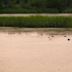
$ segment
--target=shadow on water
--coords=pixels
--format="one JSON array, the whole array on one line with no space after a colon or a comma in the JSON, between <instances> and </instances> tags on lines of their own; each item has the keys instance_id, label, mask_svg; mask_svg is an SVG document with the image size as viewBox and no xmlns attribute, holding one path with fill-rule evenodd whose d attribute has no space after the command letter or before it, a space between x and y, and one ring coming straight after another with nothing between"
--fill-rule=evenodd
<instances>
[{"instance_id":1,"label":"shadow on water","mask_svg":"<svg viewBox=\"0 0 72 72\"><path fill-rule=\"evenodd\" d=\"M48 38L50 41L52 38L56 38L54 37L60 35L62 36L68 40L68 41L72 40L68 37L68 35L72 35L72 29L70 28L19 28L5 27L1 27L0 29L0 33L5 33L9 35L15 35L16 34L21 35L22 34L34 36L37 37L35 36L40 37L44 37L44 36Z\"/></svg>"},{"instance_id":2,"label":"shadow on water","mask_svg":"<svg viewBox=\"0 0 72 72\"><path fill-rule=\"evenodd\" d=\"M65 35L72 34L72 29L70 28L19 28L5 27L1 27L0 30L0 32L2 32L10 34L16 34L29 33L36 33L40 35L41 36L45 35L43 34L47 35L51 35L51 37L55 37L52 35L64 35L65 38L67 36Z\"/></svg>"}]
</instances>

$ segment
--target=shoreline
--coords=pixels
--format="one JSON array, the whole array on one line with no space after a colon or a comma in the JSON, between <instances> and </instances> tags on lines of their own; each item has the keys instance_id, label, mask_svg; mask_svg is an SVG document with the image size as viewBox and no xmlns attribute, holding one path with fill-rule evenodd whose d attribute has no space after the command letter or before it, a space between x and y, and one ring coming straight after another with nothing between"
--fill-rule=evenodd
<instances>
[{"instance_id":1,"label":"shoreline","mask_svg":"<svg viewBox=\"0 0 72 72\"><path fill-rule=\"evenodd\" d=\"M49 14L39 13L41 14L37 13L32 13L34 14L31 13L29 14L0 14L0 18L2 16L20 16L24 17L29 16L72 16L72 13L59 13L55 14L47 13Z\"/></svg>"}]
</instances>

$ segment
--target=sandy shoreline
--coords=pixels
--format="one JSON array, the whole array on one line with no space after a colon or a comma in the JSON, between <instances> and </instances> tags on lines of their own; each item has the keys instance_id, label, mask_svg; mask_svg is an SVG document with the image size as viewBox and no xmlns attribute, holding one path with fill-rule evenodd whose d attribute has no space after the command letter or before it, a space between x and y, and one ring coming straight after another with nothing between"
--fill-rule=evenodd
<instances>
[{"instance_id":1,"label":"sandy shoreline","mask_svg":"<svg viewBox=\"0 0 72 72\"><path fill-rule=\"evenodd\" d=\"M0 18L2 16L20 16L24 17L31 16L72 16L72 14L0 14Z\"/></svg>"}]
</instances>

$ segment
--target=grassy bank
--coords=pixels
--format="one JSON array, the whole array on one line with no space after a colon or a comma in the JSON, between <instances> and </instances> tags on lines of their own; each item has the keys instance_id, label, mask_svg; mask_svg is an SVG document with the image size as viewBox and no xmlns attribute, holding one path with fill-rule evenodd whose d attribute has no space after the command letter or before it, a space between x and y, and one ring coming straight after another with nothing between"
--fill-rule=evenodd
<instances>
[{"instance_id":1,"label":"grassy bank","mask_svg":"<svg viewBox=\"0 0 72 72\"><path fill-rule=\"evenodd\" d=\"M34 28L49 28L47 27L52 28L71 28L72 26L72 17L70 16L65 17L63 16L31 16L27 17L0 17L0 27L21 27Z\"/></svg>"}]
</instances>

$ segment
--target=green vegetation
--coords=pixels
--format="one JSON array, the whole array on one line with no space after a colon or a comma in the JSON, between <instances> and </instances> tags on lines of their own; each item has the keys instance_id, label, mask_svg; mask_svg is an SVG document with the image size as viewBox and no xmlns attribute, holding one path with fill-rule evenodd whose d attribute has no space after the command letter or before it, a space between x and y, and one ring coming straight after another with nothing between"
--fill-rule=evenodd
<instances>
[{"instance_id":1,"label":"green vegetation","mask_svg":"<svg viewBox=\"0 0 72 72\"><path fill-rule=\"evenodd\" d=\"M0 0L0 13L72 13L72 0Z\"/></svg>"},{"instance_id":2,"label":"green vegetation","mask_svg":"<svg viewBox=\"0 0 72 72\"><path fill-rule=\"evenodd\" d=\"M26 17L0 17L0 27L21 27L34 28L49 28L47 27L52 28L71 28L72 26L72 17L70 16L65 17L63 16L30 16Z\"/></svg>"}]
</instances>

